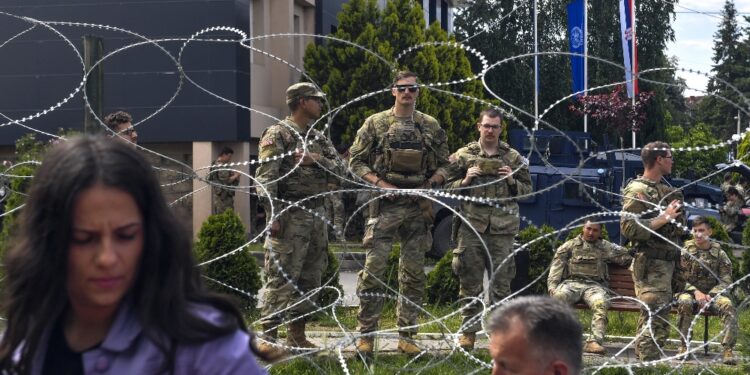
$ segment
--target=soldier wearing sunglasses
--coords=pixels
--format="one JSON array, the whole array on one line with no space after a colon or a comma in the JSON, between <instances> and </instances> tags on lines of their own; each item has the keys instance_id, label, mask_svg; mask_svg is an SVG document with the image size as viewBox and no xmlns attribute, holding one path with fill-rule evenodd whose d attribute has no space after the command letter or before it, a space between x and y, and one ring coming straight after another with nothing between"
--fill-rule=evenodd
<instances>
[{"instance_id":1,"label":"soldier wearing sunglasses","mask_svg":"<svg viewBox=\"0 0 750 375\"><path fill-rule=\"evenodd\" d=\"M386 264L394 239L399 236L401 243L399 273L398 323L400 338L398 345L399 351L409 354L417 354L422 351L411 338L417 330L417 318L423 295L425 282L424 265L425 254L431 247L432 240L430 230L433 221L430 201L406 190L431 188L445 181L445 169L449 152L445 133L435 118L415 110L415 104L420 92L415 72L401 71L395 77L390 89L396 101L392 108L368 117L358 132L351 149L350 167L353 173L369 184L386 193L371 205L369 219L366 225L363 246L368 250L364 269L359 275L357 288L360 304L358 319L361 336L357 344L358 351L367 357L374 352L374 333L378 328L379 319L384 303L383 293L395 294L384 289Z\"/></svg>"}]
</instances>

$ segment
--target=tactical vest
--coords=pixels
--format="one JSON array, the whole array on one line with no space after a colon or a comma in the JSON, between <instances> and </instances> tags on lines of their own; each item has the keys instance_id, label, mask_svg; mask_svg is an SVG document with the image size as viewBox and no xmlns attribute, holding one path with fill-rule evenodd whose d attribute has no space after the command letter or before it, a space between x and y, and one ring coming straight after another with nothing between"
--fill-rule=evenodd
<instances>
[{"instance_id":1,"label":"tactical vest","mask_svg":"<svg viewBox=\"0 0 750 375\"><path fill-rule=\"evenodd\" d=\"M285 157L280 168L280 175L282 176L292 171L286 178L282 178L278 183L278 191L279 197L289 199L297 199L304 198L318 194L327 191L328 175L326 171L316 164L306 166L298 165L295 161L293 157ZM317 153L327 157L325 147L319 137L315 141L316 135L314 130L307 139L313 142L308 142L307 151L313 153ZM303 140L293 135L290 136L296 140L293 147L285 147L286 150L303 149ZM297 128L286 119L282 121L292 127ZM291 130L282 125L284 128L282 131L290 132Z\"/></svg>"},{"instance_id":2,"label":"tactical vest","mask_svg":"<svg viewBox=\"0 0 750 375\"><path fill-rule=\"evenodd\" d=\"M388 116L390 123L381 144L383 155L383 159L378 168L379 174L387 181L401 188L413 188L422 185L426 178L428 150L425 141L424 131L421 125L411 120L401 121L392 116Z\"/></svg>"},{"instance_id":3,"label":"tactical vest","mask_svg":"<svg viewBox=\"0 0 750 375\"><path fill-rule=\"evenodd\" d=\"M719 276L721 255L717 251L717 256L713 256L712 251L720 250L720 245L713 243L711 248L707 250L700 250L693 242L687 249L690 254L700 261L700 263L694 259L690 259L688 267L685 271L686 279L693 285L706 292L715 286L717 283L715 275Z\"/></svg>"},{"instance_id":4,"label":"tactical vest","mask_svg":"<svg viewBox=\"0 0 750 375\"><path fill-rule=\"evenodd\" d=\"M475 197L480 197L492 199L499 198L508 198L510 194L508 187L507 179L501 181L500 177L497 173L497 169L511 164L507 158L510 153L509 150L502 146L498 146L498 152L503 153L502 157L487 157L481 156L482 150L478 143L469 145L468 150L472 157L468 163L467 168L478 167L482 170L481 174L472 180L472 185L477 185L477 187L471 189L471 195Z\"/></svg>"},{"instance_id":5,"label":"tactical vest","mask_svg":"<svg viewBox=\"0 0 750 375\"><path fill-rule=\"evenodd\" d=\"M634 244L637 251L645 253L648 258L670 261L678 260L680 257L680 251L674 245L667 242L656 236L652 236L652 238L644 243L638 242ZM682 192L665 184L651 182L642 178L638 178L632 182L642 184L647 187L643 193L648 197L647 201L651 203L665 205L676 199L681 201L685 200ZM675 224L670 222L657 229L655 232L672 241L677 243L681 235L680 230ZM648 205L649 213L641 216L642 219L652 219L658 216L659 212L655 206ZM680 220L685 224L684 213Z\"/></svg>"},{"instance_id":6,"label":"tactical vest","mask_svg":"<svg viewBox=\"0 0 750 375\"><path fill-rule=\"evenodd\" d=\"M595 281L603 281L608 280L607 267L603 259L603 255L602 251L584 240L578 238L571 252L570 258L568 261L568 273L570 277L576 277L594 280Z\"/></svg>"}]
</instances>

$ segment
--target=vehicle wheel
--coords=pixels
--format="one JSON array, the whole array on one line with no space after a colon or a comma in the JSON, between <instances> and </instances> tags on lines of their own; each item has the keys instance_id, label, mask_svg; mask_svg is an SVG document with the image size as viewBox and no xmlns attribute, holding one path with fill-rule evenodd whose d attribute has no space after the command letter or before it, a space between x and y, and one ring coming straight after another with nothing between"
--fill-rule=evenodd
<instances>
[{"instance_id":1,"label":"vehicle wheel","mask_svg":"<svg viewBox=\"0 0 750 375\"><path fill-rule=\"evenodd\" d=\"M432 249L427 254L430 258L440 259L444 256L446 252L455 248L456 244L451 241L452 220L453 216L449 215L440 220L440 221L435 227L432 234L433 236L433 240Z\"/></svg>"}]
</instances>

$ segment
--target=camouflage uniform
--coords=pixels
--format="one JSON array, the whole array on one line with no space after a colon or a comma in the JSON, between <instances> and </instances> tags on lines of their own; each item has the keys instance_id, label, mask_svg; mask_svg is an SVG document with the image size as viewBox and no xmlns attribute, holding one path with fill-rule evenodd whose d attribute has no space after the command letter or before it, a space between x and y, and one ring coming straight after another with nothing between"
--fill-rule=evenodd
<instances>
[{"instance_id":1,"label":"camouflage uniform","mask_svg":"<svg viewBox=\"0 0 750 375\"><path fill-rule=\"evenodd\" d=\"M739 221L740 217L739 217L742 206L742 201L727 201L724 206L720 210L720 216L722 225L727 232L730 232L737 228Z\"/></svg>"},{"instance_id":2,"label":"camouflage uniform","mask_svg":"<svg viewBox=\"0 0 750 375\"><path fill-rule=\"evenodd\" d=\"M398 236L401 241L399 269L399 296L397 308L398 324L401 332L412 333L417 331L417 327L403 328L416 325L424 291L425 276L423 267L425 254L431 247L432 240L430 230L432 223L429 201L411 196L399 196L392 199L381 198L374 202L366 226L363 246L366 250L366 262L363 270L359 273L357 291L361 303L358 316L360 332L366 333L377 330L384 299L371 294L384 292L385 272L388 258L394 239ZM374 172L382 179L400 188L421 188L433 174L445 175L443 168L447 164L448 150L445 133L434 118L415 110L412 118L397 118L390 109L370 116L361 127L351 148L350 169L358 178Z\"/></svg>"},{"instance_id":3,"label":"camouflage uniform","mask_svg":"<svg viewBox=\"0 0 750 375\"><path fill-rule=\"evenodd\" d=\"M638 218L623 216L621 222L621 234L634 244L634 248L637 252L631 265L636 296L647 306L651 313L642 307L637 330L636 350L641 360L654 360L660 357L659 348L663 346L669 336L669 317L673 292L672 284L675 267L680 258L680 239L681 231L673 223L668 223L654 231L671 242L665 241L650 231L651 222L660 211L652 211ZM652 210L658 205L667 205L674 199L683 200L681 192L661 183L639 177L629 183L623 191L624 199L623 211L639 215L646 210ZM647 324L650 318L653 338ZM679 218L684 224L684 214Z\"/></svg>"},{"instance_id":4,"label":"camouflage uniform","mask_svg":"<svg viewBox=\"0 0 750 375\"><path fill-rule=\"evenodd\" d=\"M722 344L725 349L732 349L736 342L736 336L738 328L736 318L736 311L730 298L727 288L732 282L732 265L730 259L718 243L712 243L710 249L706 250L699 249L693 240L685 241L685 251L682 258L687 281L685 289L685 293L681 293L678 298L679 326L681 334L686 338L693 317L699 310L698 305L695 300L694 293L697 290L710 295L713 299L706 310L721 316L724 327L725 334Z\"/></svg>"},{"instance_id":5,"label":"camouflage uniform","mask_svg":"<svg viewBox=\"0 0 750 375\"><path fill-rule=\"evenodd\" d=\"M491 278L489 300L492 305L511 294L510 284L515 275L515 263L512 254L514 237L519 231L520 220L518 214L518 205L513 197L530 193L532 189L531 177L524 158L504 142L499 142L497 155L488 156L477 141L470 143L453 154L454 160L447 168L448 174L448 188L458 193L474 197L491 199L495 206L467 201L462 201L461 214L468 221L469 225L456 218L458 247L453 252L452 267L460 282L460 289L459 293L461 297L479 297L483 290L483 278L485 269ZM479 331L481 320L476 316L482 313L482 307L478 302L474 302L462 311L463 319L462 332L473 333ZM469 167L478 166L487 172L474 178L469 187L460 187ZM496 173L497 169L507 165L517 172L513 173L514 184L510 184ZM472 228L478 232L479 237L473 232Z\"/></svg>"},{"instance_id":6,"label":"camouflage uniform","mask_svg":"<svg viewBox=\"0 0 750 375\"><path fill-rule=\"evenodd\" d=\"M309 166L298 165L288 153L301 148L307 129L293 122L290 116L265 130L260 141L260 159L266 159L277 155L288 154L284 158L265 162L256 169L256 177L259 183L264 184L271 198L279 198L294 202L305 208L292 207L279 216L271 217L271 207L261 188L257 189L269 221L277 220L282 228L276 237L268 236L264 244L265 258L266 289L261 321L265 325L278 325L284 319L282 314L271 315L295 303L300 296L296 288L303 293L321 286L321 276L327 265L327 227L324 221L314 215L325 216L323 197L307 199L312 196L327 191L329 183L335 183L335 176L324 169L337 173L341 167L336 158L336 152L328 139L316 129L311 130L308 139L307 152L321 154L317 163ZM290 319L310 311L314 308L313 303L317 298L317 294L305 302L298 304L287 313ZM288 204L273 200L274 216L278 214Z\"/></svg>"},{"instance_id":7,"label":"camouflage uniform","mask_svg":"<svg viewBox=\"0 0 750 375\"><path fill-rule=\"evenodd\" d=\"M212 187L213 202L212 209L212 214L218 214L222 213L228 209L233 209L235 192L234 190L223 186L237 186L239 183L239 178L232 181L229 180L234 171L226 170L213 171L217 169L215 161L210 169L208 180L214 183Z\"/></svg>"},{"instance_id":8,"label":"camouflage uniform","mask_svg":"<svg viewBox=\"0 0 750 375\"><path fill-rule=\"evenodd\" d=\"M345 237L343 233L345 222L345 206L343 200L343 193L334 193L326 196L325 200L326 218L332 222L336 233L341 232L338 236L341 241ZM333 191L337 188L334 183L329 187L329 191Z\"/></svg>"},{"instance_id":9,"label":"camouflage uniform","mask_svg":"<svg viewBox=\"0 0 750 375\"><path fill-rule=\"evenodd\" d=\"M556 252L552 261L547 282L550 290L554 291L553 297L571 305L583 300L593 313L591 325L592 337L588 341L594 341L602 346L608 321L607 312L610 306L610 297L607 291L609 277L607 263L616 263L624 266L633 260L627 249L608 241L600 239L592 243L585 241L581 234L560 246Z\"/></svg>"}]
</instances>

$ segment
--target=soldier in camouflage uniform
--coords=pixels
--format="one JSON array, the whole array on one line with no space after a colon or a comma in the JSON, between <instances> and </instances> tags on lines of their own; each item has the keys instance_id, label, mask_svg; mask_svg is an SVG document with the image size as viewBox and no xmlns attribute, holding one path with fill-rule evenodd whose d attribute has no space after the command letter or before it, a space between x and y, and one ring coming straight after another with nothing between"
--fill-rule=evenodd
<instances>
[{"instance_id":1,"label":"soldier in camouflage uniform","mask_svg":"<svg viewBox=\"0 0 750 375\"><path fill-rule=\"evenodd\" d=\"M510 284L515 275L515 263L512 254L514 236L518 233L520 221L515 197L529 194L532 189L531 177L524 158L506 143L498 139L503 130L501 113L495 109L485 109L480 114L477 126L480 136L479 140L470 143L453 154L454 161L448 166L448 188L459 194L490 200L489 204L469 201L462 201L461 214L468 222L462 222L457 216L454 221L458 247L453 252L452 267L460 282L460 294L462 298L481 297L483 290L483 278L485 269L490 277L489 304L495 304L511 294ZM459 345L465 350L473 350L477 332L481 327L482 304L473 299L462 311L463 318L462 335L459 339Z\"/></svg>"},{"instance_id":2,"label":"soldier in camouflage uniform","mask_svg":"<svg viewBox=\"0 0 750 375\"><path fill-rule=\"evenodd\" d=\"M260 187L256 189L267 216L270 233L265 242L265 271L266 278L264 304L261 310L261 323L266 334L258 349L274 359L286 354L278 347L273 345L277 337L277 328L286 317L290 321L288 328L287 345L304 348L315 348L305 337L305 319L299 317L313 310L317 295L306 296L302 302L298 303L304 293L321 286L321 276L327 265L327 230L325 222L315 215L323 217L325 213L323 196L313 197L328 190L328 184L336 181L336 175L342 168L332 144L320 131L308 128L311 122L320 117L324 94L312 83L298 83L287 88L287 102L292 115L265 130L260 141L260 165L256 171L256 178L267 190L267 195ZM298 206L289 206L290 202L298 202ZM284 156L274 160L268 160L276 156Z\"/></svg>"},{"instance_id":3,"label":"soldier in camouflage uniform","mask_svg":"<svg viewBox=\"0 0 750 375\"><path fill-rule=\"evenodd\" d=\"M641 361L652 361L660 358L661 349L669 336L669 316L673 294L673 275L680 258L680 240L681 230L675 225L684 223L681 192L661 182L663 176L671 173L673 162L669 145L663 142L651 142L643 148L641 155L644 166L644 174L629 183L624 190L623 215L621 222L621 234L630 241L636 253L631 268L636 296L649 308L641 308L635 349ZM680 282L676 279L675 285L679 286Z\"/></svg>"},{"instance_id":4,"label":"soldier in camouflage uniform","mask_svg":"<svg viewBox=\"0 0 750 375\"><path fill-rule=\"evenodd\" d=\"M710 222L702 217L698 217L693 220L693 240L686 241L682 258L683 266L686 277L686 284L684 293L679 294L678 300L679 324L680 331L683 338L679 353L685 353L687 349L686 344L691 323L695 314L707 305L706 310L721 316L725 334L722 342L724 363L732 365L736 363L732 351L736 341L736 336L738 329L735 308L729 296L728 286L732 283L732 265L728 256L721 248L720 244L710 241L713 229Z\"/></svg>"},{"instance_id":5,"label":"soldier in camouflage uniform","mask_svg":"<svg viewBox=\"0 0 750 375\"><path fill-rule=\"evenodd\" d=\"M730 186L725 193L726 199L726 203L720 210L720 216L724 229L728 232L735 230L739 224L741 210L744 202L738 190L734 186Z\"/></svg>"},{"instance_id":6,"label":"soldier in camouflage uniform","mask_svg":"<svg viewBox=\"0 0 750 375\"><path fill-rule=\"evenodd\" d=\"M610 305L610 298L607 284L609 277L607 263L616 263L624 266L632 261L632 257L627 249L601 238L602 224L588 220L585 224L580 235L566 242L558 248L553 258L547 281L550 296L572 305L582 300L592 310L591 335L584 348L584 352L596 354L606 354L607 352L603 345L608 319L607 312Z\"/></svg>"},{"instance_id":7,"label":"soldier in camouflage uniform","mask_svg":"<svg viewBox=\"0 0 750 375\"><path fill-rule=\"evenodd\" d=\"M212 206L212 214L219 214L229 209L234 209L234 201L235 191L229 187L238 185L240 176L238 172L229 170L224 167L218 168L217 165L230 163L233 155L233 150L228 147L224 147L210 169L208 180L213 183L212 188L213 203Z\"/></svg>"},{"instance_id":8,"label":"soldier in camouflage uniform","mask_svg":"<svg viewBox=\"0 0 750 375\"><path fill-rule=\"evenodd\" d=\"M366 356L372 354L374 349L374 337L368 334L377 330L384 299L378 295L385 292L385 273L387 261L394 239L399 236L401 243L399 270L399 294L397 310L400 337L398 349L411 355L422 352L411 338L416 331L417 318L422 301L425 281L424 266L425 253L431 248L432 240L430 230L433 218L429 201L414 195L387 194L374 202L367 224L362 246L366 249L366 262L363 270L359 273L357 291L360 301L358 318L360 332L364 334L357 343L357 349ZM393 108L368 117L357 133L355 141L351 148L350 168L353 174L379 189L421 189L433 187L445 181L445 168L449 152L445 133L434 118L415 110L414 106L419 93L416 74L409 72L399 72L393 80L392 93L396 100Z\"/></svg>"}]
</instances>

